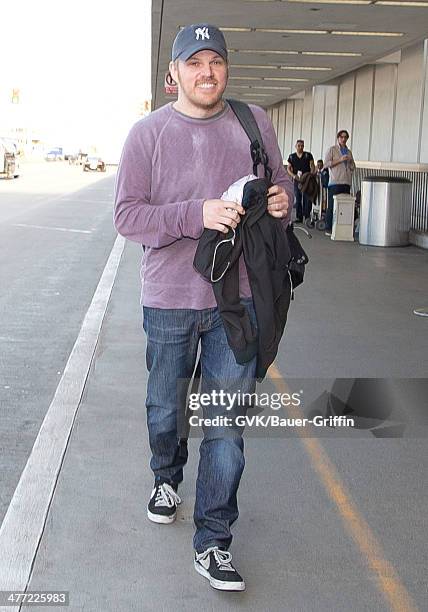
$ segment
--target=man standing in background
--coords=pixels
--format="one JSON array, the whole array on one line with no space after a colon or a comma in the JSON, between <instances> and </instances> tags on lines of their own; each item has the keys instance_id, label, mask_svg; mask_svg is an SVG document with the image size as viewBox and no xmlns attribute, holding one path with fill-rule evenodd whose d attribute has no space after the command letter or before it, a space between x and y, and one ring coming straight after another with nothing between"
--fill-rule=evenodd
<instances>
[{"instance_id":1,"label":"man standing in background","mask_svg":"<svg viewBox=\"0 0 428 612\"><path fill-rule=\"evenodd\" d=\"M312 153L304 151L304 140L298 139L295 146L296 152L290 155L288 159L287 173L293 178L294 184L294 190L296 213L296 222L302 223L304 219L309 218L310 216L312 204L299 188L299 180L302 175L309 172L313 174L315 173L314 159Z\"/></svg>"},{"instance_id":2,"label":"man standing in background","mask_svg":"<svg viewBox=\"0 0 428 612\"><path fill-rule=\"evenodd\" d=\"M328 189L328 204L326 218L326 229L325 234L331 237L333 217L334 196L343 193L350 193L352 181L352 174L355 169L355 163L351 151L347 146L347 142L349 138L349 133L345 130L340 130L337 134L337 144L329 148L326 154L324 162L325 167L329 169L330 175Z\"/></svg>"},{"instance_id":3,"label":"man standing in background","mask_svg":"<svg viewBox=\"0 0 428 612\"><path fill-rule=\"evenodd\" d=\"M326 208L327 194L328 190L329 176L329 169L324 167L324 163L322 159L317 159L317 167L316 169L319 186L319 194L320 214L320 218L322 213Z\"/></svg>"}]
</instances>

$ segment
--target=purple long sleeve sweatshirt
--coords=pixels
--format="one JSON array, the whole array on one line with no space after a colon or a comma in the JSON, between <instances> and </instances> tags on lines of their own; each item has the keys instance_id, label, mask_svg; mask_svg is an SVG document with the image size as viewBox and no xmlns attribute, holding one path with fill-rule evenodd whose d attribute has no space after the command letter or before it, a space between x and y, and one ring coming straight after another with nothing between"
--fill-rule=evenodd
<instances>
[{"instance_id":1,"label":"purple long sleeve sweatshirt","mask_svg":"<svg viewBox=\"0 0 428 612\"><path fill-rule=\"evenodd\" d=\"M228 104L219 114L207 119L197 119L186 116L175 110L170 102L136 123L131 129L124 146L116 180L114 221L117 231L123 236L144 246L141 272L142 284L141 303L150 307L200 309L215 307L216 303L211 285L193 269L193 261L199 238L203 231L203 200L217 198L237 179L253 172L248 138ZM285 224L289 222L293 200L293 185L283 165L273 126L262 108L251 105L260 130L273 172L272 183L285 187L289 197L289 209ZM251 294L244 262L241 256L240 267L240 295L248 298ZM258 175L263 175L261 166Z\"/></svg>"}]
</instances>

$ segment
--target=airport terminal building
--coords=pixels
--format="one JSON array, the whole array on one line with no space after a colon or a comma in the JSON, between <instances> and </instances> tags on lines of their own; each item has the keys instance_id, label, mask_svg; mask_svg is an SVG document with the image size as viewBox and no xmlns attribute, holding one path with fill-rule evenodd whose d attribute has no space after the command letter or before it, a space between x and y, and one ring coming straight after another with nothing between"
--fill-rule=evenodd
<instances>
[{"instance_id":1,"label":"airport terminal building","mask_svg":"<svg viewBox=\"0 0 428 612\"><path fill-rule=\"evenodd\" d=\"M192 3L163 0L152 4L152 78L153 108L157 108L174 98L165 94L164 81L168 66L171 45L178 28L189 23L207 22L219 26L225 34L229 50L230 78L226 95L264 106L272 120L285 161L293 150L297 138L305 139L305 149L311 151L315 159L323 158L328 148L335 143L336 131L346 129L350 134L349 145L356 161L353 190L357 191L366 175L406 177L412 181L411 243L428 248L428 2L389 0L280 0L246 0Z\"/></svg>"}]
</instances>

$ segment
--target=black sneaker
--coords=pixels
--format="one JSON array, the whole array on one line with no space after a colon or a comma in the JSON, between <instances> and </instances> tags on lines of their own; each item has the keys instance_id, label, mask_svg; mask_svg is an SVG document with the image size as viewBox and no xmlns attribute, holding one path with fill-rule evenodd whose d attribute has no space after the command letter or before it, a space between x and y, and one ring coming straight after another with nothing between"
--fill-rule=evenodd
<instances>
[{"instance_id":1,"label":"black sneaker","mask_svg":"<svg viewBox=\"0 0 428 612\"><path fill-rule=\"evenodd\" d=\"M195 552L194 566L197 572L209 580L211 586L216 589L230 591L241 591L245 590L245 583L243 579L236 570L231 563L232 558L232 554L215 546L210 548L199 554Z\"/></svg>"},{"instance_id":2,"label":"black sneaker","mask_svg":"<svg viewBox=\"0 0 428 612\"><path fill-rule=\"evenodd\" d=\"M151 494L150 500L147 509L148 518L153 522L167 524L173 522L176 517L176 507L181 503L181 499L174 488L166 482L156 484Z\"/></svg>"}]
</instances>

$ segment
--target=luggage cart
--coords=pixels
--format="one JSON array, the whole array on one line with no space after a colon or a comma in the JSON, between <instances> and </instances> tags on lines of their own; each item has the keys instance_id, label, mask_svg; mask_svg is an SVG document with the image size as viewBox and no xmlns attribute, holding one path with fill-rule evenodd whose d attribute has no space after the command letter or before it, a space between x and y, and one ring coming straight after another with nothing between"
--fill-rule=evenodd
<instances>
[{"instance_id":1,"label":"luggage cart","mask_svg":"<svg viewBox=\"0 0 428 612\"><path fill-rule=\"evenodd\" d=\"M323 187L319 176L317 176L319 186L318 191L316 202L312 203L311 215L305 222L306 226L311 229L315 228L320 231L325 231L325 217L327 205L327 189Z\"/></svg>"}]
</instances>

